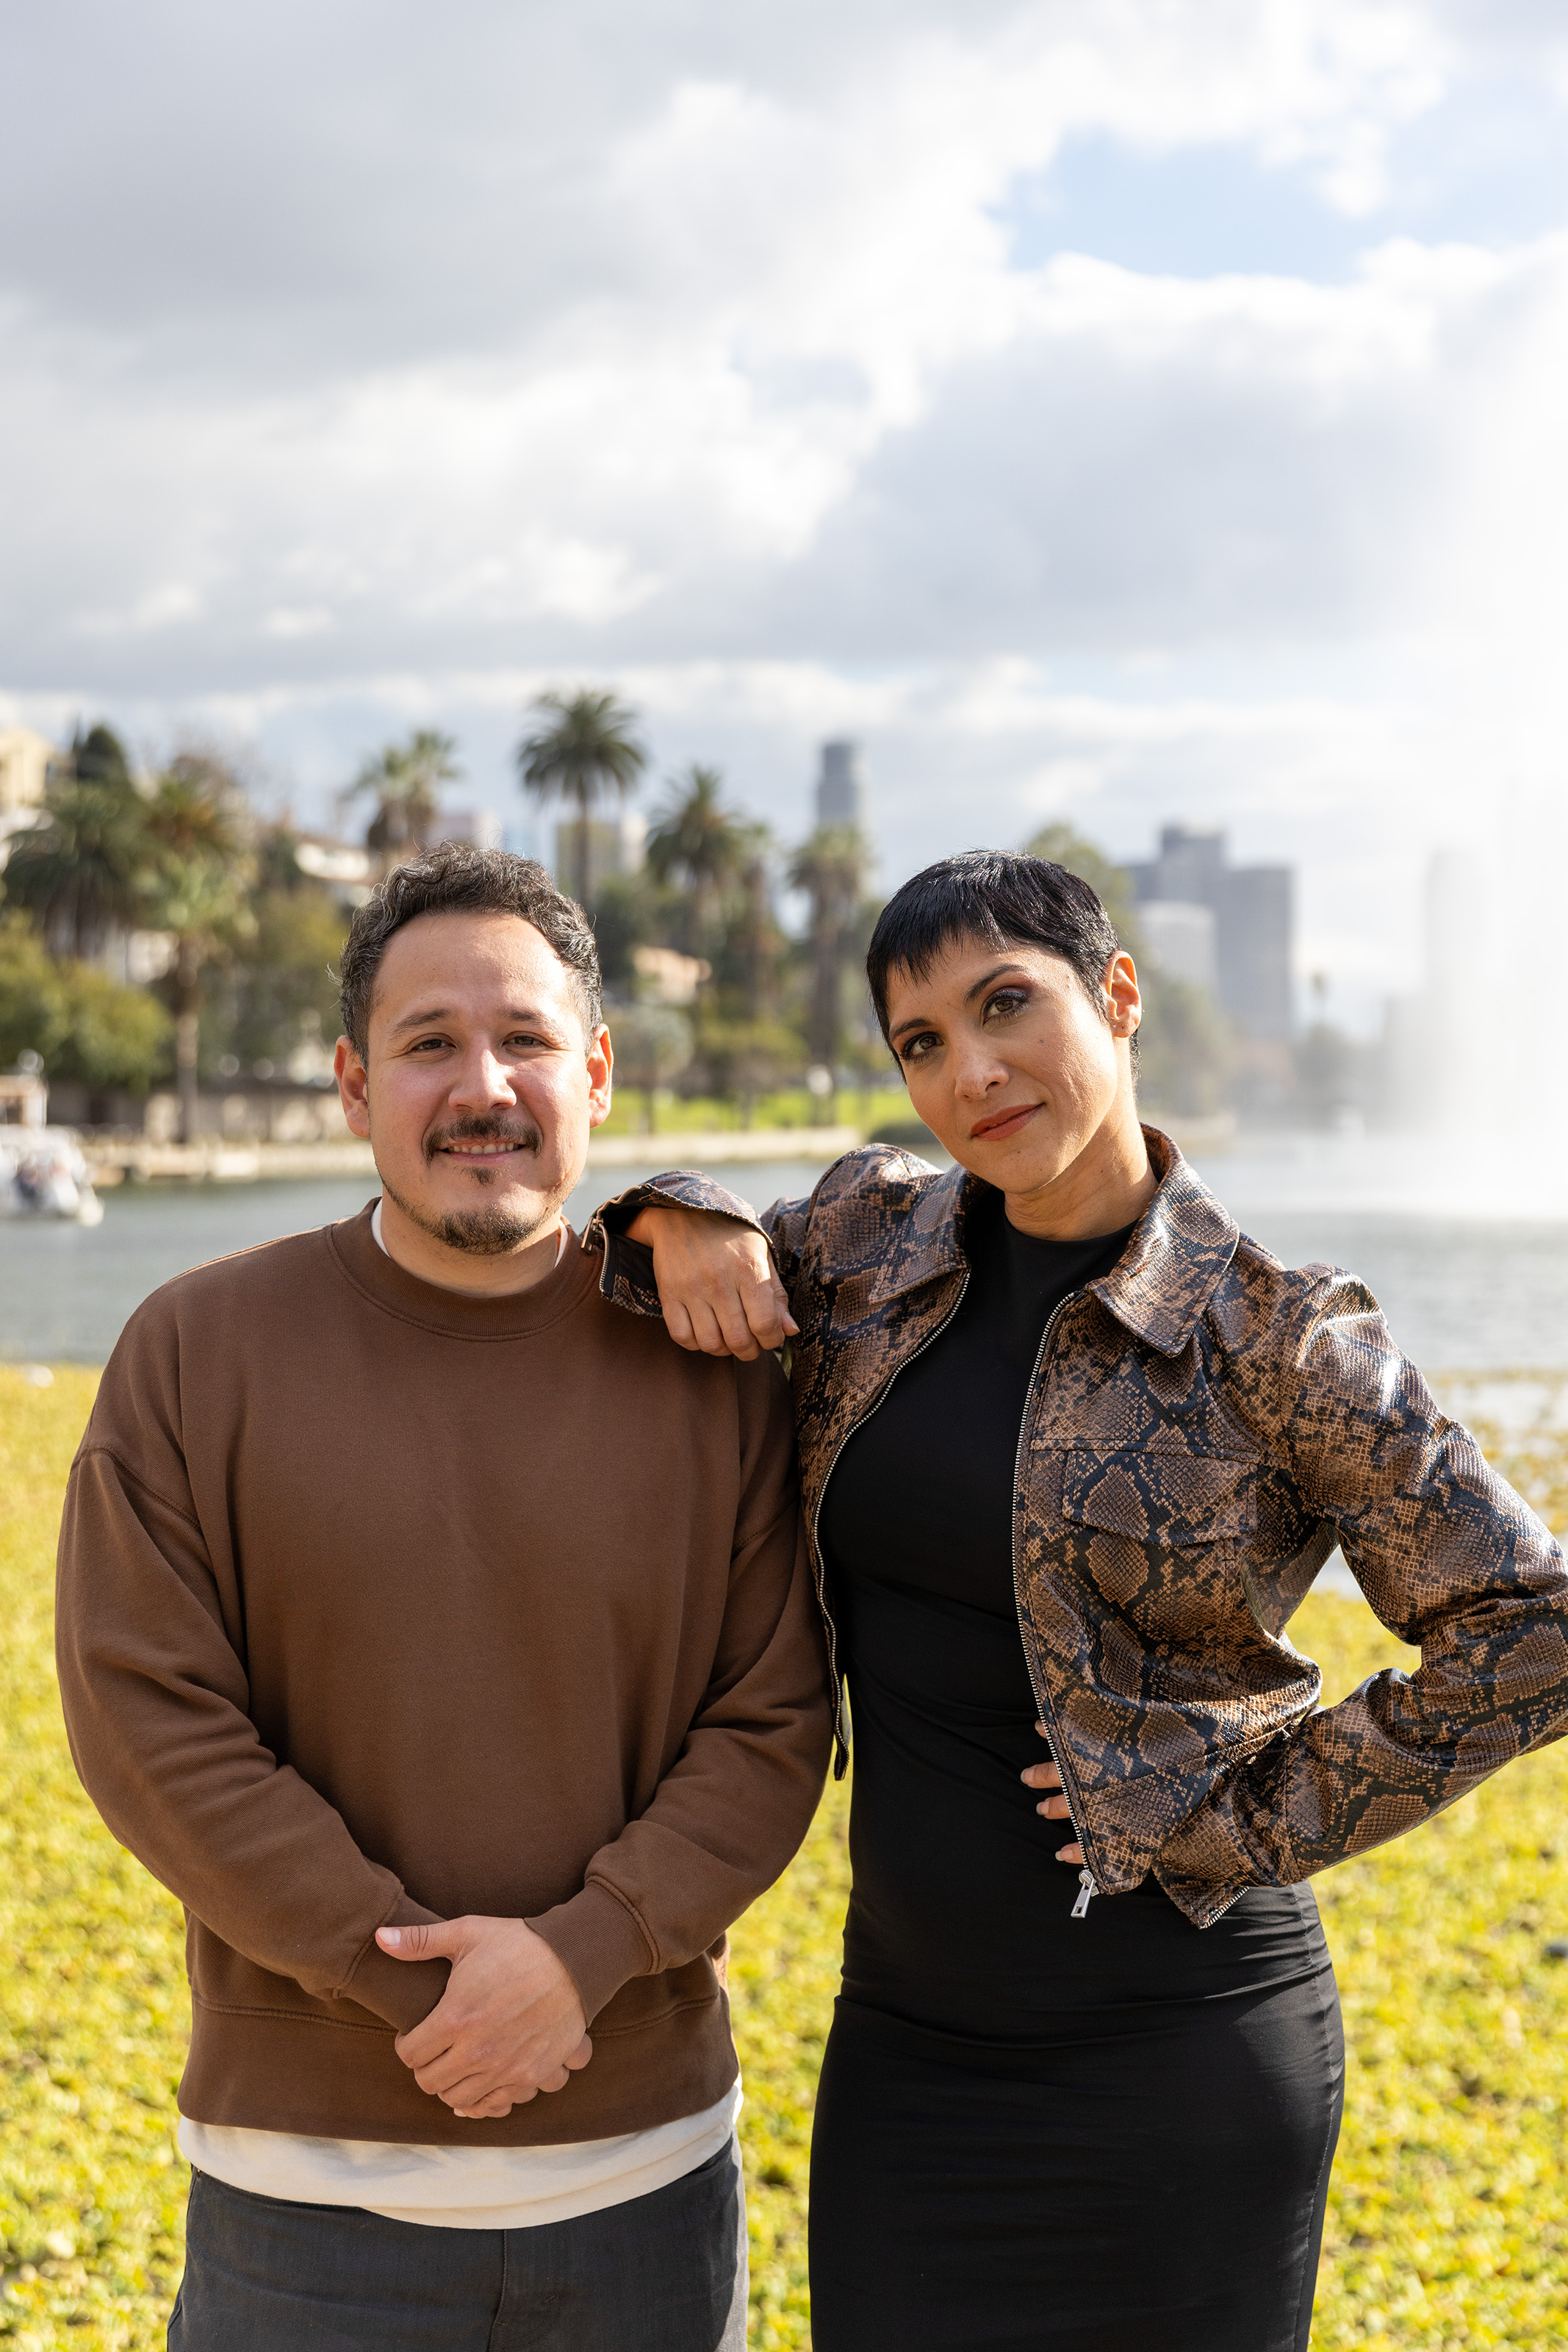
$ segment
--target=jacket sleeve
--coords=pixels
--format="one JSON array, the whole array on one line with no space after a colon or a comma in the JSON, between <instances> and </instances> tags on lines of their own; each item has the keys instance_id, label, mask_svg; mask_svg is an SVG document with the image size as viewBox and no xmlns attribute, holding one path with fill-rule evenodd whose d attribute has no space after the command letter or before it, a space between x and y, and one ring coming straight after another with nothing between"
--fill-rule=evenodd
<instances>
[{"instance_id":1,"label":"jacket sleeve","mask_svg":"<svg viewBox=\"0 0 1568 2352\"><path fill-rule=\"evenodd\" d=\"M175 1432L148 1402L164 1384L133 1334L121 1342L69 1478L57 1556L57 1657L63 1709L77 1770L111 1832L192 1912L226 1943L267 1970L296 1979L312 1997L348 2000L402 2030L417 2023L439 2000L448 1971L445 1962L402 1963L382 1953L373 1937L379 1925L427 1922L436 1916L407 1898L396 1875L361 1853L339 1811L264 1745L250 1717L236 1596L223 1591L202 1533ZM133 1390L110 1431L105 1429L117 1392Z\"/></svg>"},{"instance_id":2,"label":"jacket sleeve","mask_svg":"<svg viewBox=\"0 0 1568 2352\"><path fill-rule=\"evenodd\" d=\"M590 2021L628 1979L680 1967L715 1947L739 1914L782 1874L806 1833L822 1787L830 1748L831 1717L825 1652L795 1488L792 1417L787 1390L773 1363L766 1360L734 1368L751 1407L742 1502L736 1527L725 1610L706 1689L678 1755L642 1813L588 1862L582 1891L528 1924L549 1942L574 1979Z\"/></svg>"},{"instance_id":3,"label":"jacket sleeve","mask_svg":"<svg viewBox=\"0 0 1568 2352\"><path fill-rule=\"evenodd\" d=\"M1311 1713L1220 1784L1161 1851L1160 1881L1215 1895L1210 1916L1247 1883L1291 1884L1413 1828L1466 1794L1502 1765L1568 1731L1568 1568L1549 1530L1487 1463L1470 1433L1442 1415L1418 1371L1397 1349L1372 1296L1351 1276L1330 1268L1315 1271L1278 1356L1280 1387L1275 1406L1286 1467L1306 1507L1330 1525L1367 1600L1384 1624L1422 1654L1415 1675L1385 1668L1333 1706Z\"/></svg>"},{"instance_id":4,"label":"jacket sleeve","mask_svg":"<svg viewBox=\"0 0 1568 2352\"><path fill-rule=\"evenodd\" d=\"M662 1312L653 1273L653 1249L628 1238L625 1230L643 1208L661 1204L680 1206L741 1222L764 1234L797 1321L800 1319L796 1302L801 1276L801 1257L815 1194L800 1199L777 1201L758 1215L750 1203L698 1170L674 1170L651 1178L601 1205L584 1233L584 1247L603 1249L604 1264L600 1285L602 1294L630 1311L657 1318Z\"/></svg>"}]
</instances>

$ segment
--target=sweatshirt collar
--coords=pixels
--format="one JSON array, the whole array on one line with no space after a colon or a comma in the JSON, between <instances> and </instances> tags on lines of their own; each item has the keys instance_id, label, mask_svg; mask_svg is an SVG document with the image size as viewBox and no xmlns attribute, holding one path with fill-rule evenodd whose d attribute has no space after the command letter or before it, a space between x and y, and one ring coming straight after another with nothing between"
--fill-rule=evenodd
<instances>
[{"instance_id":1,"label":"sweatshirt collar","mask_svg":"<svg viewBox=\"0 0 1568 2352\"><path fill-rule=\"evenodd\" d=\"M594 1288L598 1266L570 1226L555 1267L531 1288L497 1297L476 1297L433 1285L408 1272L388 1255L373 1226L379 1202L371 1202L356 1216L325 1228L327 1243L346 1279L373 1305L399 1319L445 1336L480 1339L524 1337L549 1328Z\"/></svg>"}]
</instances>

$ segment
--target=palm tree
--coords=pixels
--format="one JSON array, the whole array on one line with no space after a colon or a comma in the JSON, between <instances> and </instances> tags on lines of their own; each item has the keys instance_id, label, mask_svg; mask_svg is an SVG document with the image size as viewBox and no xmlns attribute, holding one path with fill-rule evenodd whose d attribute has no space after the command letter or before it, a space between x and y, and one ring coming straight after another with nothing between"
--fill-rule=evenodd
<instances>
[{"instance_id":1,"label":"palm tree","mask_svg":"<svg viewBox=\"0 0 1568 2352\"><path fill-rule=\"evenodd\" d=\"M776 1019L778 967L782 940L773 906L773 839L768 824L753 822L739 828L739 914L734 938L742 973L742 990L747 1022L766 1024Z\"/></svg>"},{"instance_id":2,"label":"palm tree","mask_svg":"<svg viewBox=\"0 0 1568 2352\"><path fill-rule=\"evenodd\" d=\"M744 829L722 803L723 777L719 770L694 762L683 776L671 780L669 793L647 840L647 865L659 882L682 887L689 896L692 949L699 955L710 945L718 895L741 865L745 845Z\"/></svg>"},{"instance_id":3,"label":"palm tree","mask_svg":"<svg viewBox=\"0 0 1568 2352\"><path fill-rule=\"evenodd\" d=\"M869 864L869 851L863 837L852 825L820 826L795 853L789 872L789 886L807 894L810 903L810 939L812 982L807 1041L815 1061L832 1074L840 1059L843 1021L841 972Z\"/></svg>"},{"instance_id":4,"label":"palm tree","mask_svg":"<svg viewBox=\"0 0 1568 2352\"><path fill-rule=\"evenodd\" d=\"M612 792L622 801L636 788L647 761L647 751L634 735L635 715L612 690L582 688L570 696L552 690L539 696L531 708L539 723L518 745L516 756L522 787L541 805L555 797L577 806L576 896L586 908L591 892L590 817L596 802Z\"/></svg>"},{"instance_id":5,"label":"palm tree","mask_svg":"<svg viewBox=\"0 0 1568 2352\"><path fill-rule=\"evenodd\" d=\"M374 795L378 806L366 832L366 846L379 855L385 871L390 871L409 849L426 847L434 835L441 786L461 775L455 739L431 730L416 730L403 744L390 743L366 760L346 798L368 792Z\"/></svg>"},{"instance_id":6,"label":"palm tree","mask_svg":"<svg viewBox=\"0 0 1568 2352\"><path fill-rule=\"evenodd\" d=\"M172 935L174 949L168 983L175 1029L176 1085L180 1107L181 1141L190 1142L195 1136L202 982L206 968L227 953L253 922L246 898L254 872L246 810L239 788L220 762L202 753L177 756L158 781L146 806L147 862L141 877L141 898L151 925Z\"/></svg>"},{"instance_id":7,"label":"palm tree","mask_svg":"<svg viewBox=\"0 0 1568 2352\"><path fill-rule=\"evenodd\" d=\"M44 824L16 838L5 875L7 899L37 916L52 952L81 960L98 956L113 929L136 919L140 869L144 863L146 803L136 785L122 745L108 728L99 726L76 737L62 773L48 786Z\"/></svg>"}]
</instances>

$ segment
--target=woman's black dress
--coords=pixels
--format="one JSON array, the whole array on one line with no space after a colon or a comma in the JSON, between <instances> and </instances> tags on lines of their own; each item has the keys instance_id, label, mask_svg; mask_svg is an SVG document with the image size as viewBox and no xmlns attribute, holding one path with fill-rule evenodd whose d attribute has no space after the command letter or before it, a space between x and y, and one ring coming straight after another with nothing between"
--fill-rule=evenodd
<instances>
[{"instance_id":1,"label":"woman's black dress","mask_svg":"<svg viewBox=\"0 0 1568 2352\"><path fill-rule=\"evenodd\" d=\"M1026 1396L1047 1318L1062 1297L1113 1265L1128 1236L1053 1244L1019 1234L988 1193L969 1221L970 1286L954 1322L907 1367L841 1454L824 1497L821 1530L847 1664L856 1739L844 1975L819 2089L811 2169L812 2329L816 2352L1306 2352L1327 2181L1340 2120L1343 2066L1337 1993L1314 1899L1307 1887L1249 1890L1207 1931L1195 1928L1153 1882L1071 1916L1079 1873L1053 1858L1073 1830L1039 1816L1020 1770L1047 1758L1019 1631L1012 1575L1013 1468Z\"/></svg>"}]
</instances>

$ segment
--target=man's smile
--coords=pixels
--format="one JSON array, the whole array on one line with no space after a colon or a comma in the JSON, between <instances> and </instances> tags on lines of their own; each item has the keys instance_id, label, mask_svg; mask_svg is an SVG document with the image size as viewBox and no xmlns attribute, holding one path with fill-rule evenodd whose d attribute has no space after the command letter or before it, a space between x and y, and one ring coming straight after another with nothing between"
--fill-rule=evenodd
<instances>
[{"instance_id":1,"label":"man's smile","mask_svg":"<svg viewBox=\"0 0 1568 2352\"><path fill-rule=\"evenodd\" d=\"M532 1123L519 1131L497 1128L488 1122L461 1120L444 1129L437 1128L427 1136L423 1149L427 1164L441 1157L476 1168L492 1165L497 1160L526 1155L534 1158L544 1147L541 1130Z\"/></svg>"}]
</instances>

